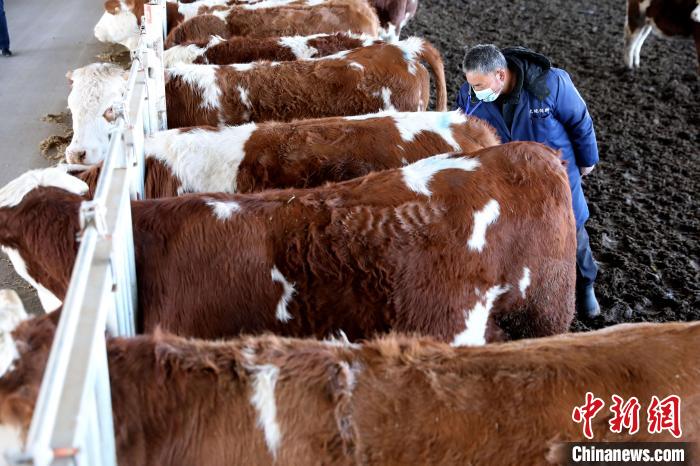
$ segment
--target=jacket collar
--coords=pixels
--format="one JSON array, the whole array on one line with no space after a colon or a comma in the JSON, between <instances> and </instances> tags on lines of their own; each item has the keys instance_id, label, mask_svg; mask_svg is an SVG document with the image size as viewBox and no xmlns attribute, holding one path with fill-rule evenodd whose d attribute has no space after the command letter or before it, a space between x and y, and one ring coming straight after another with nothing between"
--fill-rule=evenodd
<instances>
[{"instance_id":1,"label":"jacket collar","mask_svg":"<svg viewBox=\"0 0 700 466\"><path fill-rule=\"evenodd\" d=\"M516 84L505 102L513 104L517 104L520 100L520 96L523 89L525 89L539 99L542 100L548 96L550 92L546 84L547 76L551 67L551 63L548 58L542 55L523 47L510 47L501 49L508 63L509 70L515 74L516 78Z\"/></svg>"}]
</instances>

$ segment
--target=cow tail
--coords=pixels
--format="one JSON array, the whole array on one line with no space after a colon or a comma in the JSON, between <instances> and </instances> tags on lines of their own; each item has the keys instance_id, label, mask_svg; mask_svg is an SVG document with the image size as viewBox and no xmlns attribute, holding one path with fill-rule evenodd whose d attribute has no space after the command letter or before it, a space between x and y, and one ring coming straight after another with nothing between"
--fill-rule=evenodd
<instances>
[{"instance_id":1,"label":"cow tail","mask_svg":"<svg viewBox=\"0 0 700 466\"><path fill-rule=\"evenodd\" d=\"M447 93L446 84L443 61L440 52L424 39L419 56L423 61L427 62L432 69L436 84L437 106L437 111L447 111Z\"/></svg>"}]
</instances>

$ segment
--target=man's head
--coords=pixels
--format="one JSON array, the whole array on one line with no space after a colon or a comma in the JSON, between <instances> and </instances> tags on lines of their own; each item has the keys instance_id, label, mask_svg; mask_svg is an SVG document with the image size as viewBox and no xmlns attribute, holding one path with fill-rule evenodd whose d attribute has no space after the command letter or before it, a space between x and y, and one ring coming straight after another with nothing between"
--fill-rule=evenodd
<instances>
[{"instance_id":1,"label":"man's head","mask_svg":"<svg viewBox=\"0 0 700 466\"><path fill-rule=\"evenodd\" d=\"M463 60L462 69L468 82L475 92L478 99L490 102L494 100L503 92L508 75L508 69L507 62L502 52L494 44L480 44L467 49Z\"/></svg>"}]
</instances>

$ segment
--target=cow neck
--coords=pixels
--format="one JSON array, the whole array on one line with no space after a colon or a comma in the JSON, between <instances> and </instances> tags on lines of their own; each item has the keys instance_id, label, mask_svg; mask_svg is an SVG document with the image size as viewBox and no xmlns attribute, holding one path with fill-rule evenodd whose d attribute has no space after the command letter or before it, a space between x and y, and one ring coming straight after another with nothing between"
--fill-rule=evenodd
<instances>
[{"instance_id":1,"label":"cow neck","mask_svg":"<svg viewBox=\"0 0 700 466\"><path fill-rule=\"evenodd\" d=\"M64 299L77 251L78 245L76 237L79 231L78 211L83 198L55 188L40 188L27 195L9 218L8 231L19 233L9 238L3 238L3 244L18 251L26 265L27 270L33 279L53 293L60 299Z\"/></svg>"}]
</instances>

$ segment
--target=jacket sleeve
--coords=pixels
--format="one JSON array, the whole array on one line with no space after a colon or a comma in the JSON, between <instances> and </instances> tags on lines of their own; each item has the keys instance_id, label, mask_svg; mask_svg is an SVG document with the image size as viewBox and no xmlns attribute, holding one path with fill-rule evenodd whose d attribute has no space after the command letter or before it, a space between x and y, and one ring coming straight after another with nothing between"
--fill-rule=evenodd
<instances>
[{"instance_id":1,"label":"jacket sleeve","mask_svg":"<svg viewBox=\"0 0 700 466\"><path fill-rule=\"evenodd\" d=\"M577 166L582 167L589 167L595 165L599 159L598 148L593 123L585 102L574 85L568 73L561 71L558 75L558 92L554 116L566 129L572 144Z\"/></svg>"},{"instance_id":2,"label":"jacket sleeve","mask_svg":"<svg viewBox=\"0 0 700 466\"><path fill-rule=\"evenodd\" d=\"M455 102L453 105L452 110L457 110L461 109L463 111L466 104L464 94L464 89L465 85L462 85L459 90L457 94L457 97Z\"/></svg>"}]
</instances>

